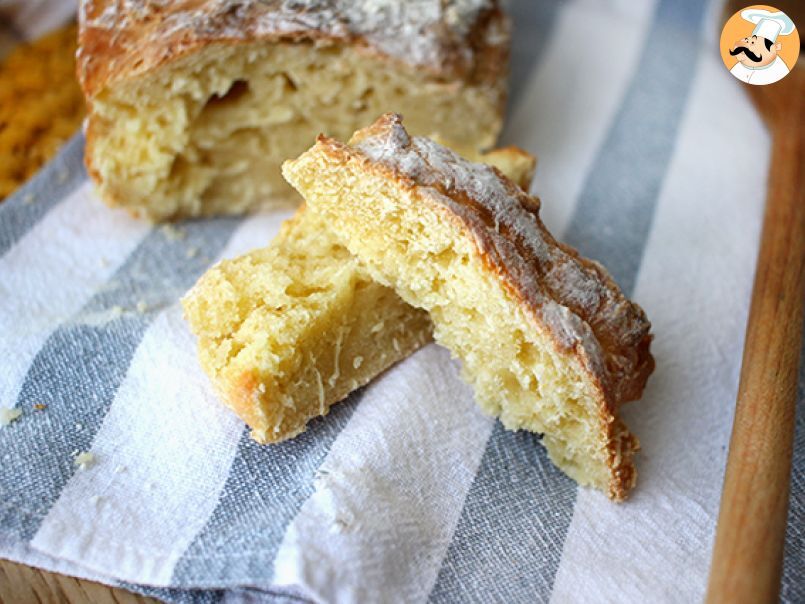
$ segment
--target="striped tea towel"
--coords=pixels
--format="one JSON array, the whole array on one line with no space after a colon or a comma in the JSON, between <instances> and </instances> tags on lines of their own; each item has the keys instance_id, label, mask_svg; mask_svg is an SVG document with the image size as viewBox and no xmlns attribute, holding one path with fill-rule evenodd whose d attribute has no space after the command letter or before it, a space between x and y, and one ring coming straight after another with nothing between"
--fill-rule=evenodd
<instances>
[{"instance_id":1,"label":"striped tea towel","mask_svg":"<svg viewBox=\"0 0 805 604\"><path fill-rule=\"evenodd\" d=\"M631 500L619 506L571 481L550 465L536 435L510 432L481 414L445 350L431 344L360 391L294 441L263 447L251 441L243 424L218 404L195 359L194 340L182 319L178 299L213 262L267 244L288 212L151 227L99 203L81 166L82 138L78 134L55 162L0 208L0 405L22 415L0 431L0 556L57 571L121 585L171 601L470 602L696 602L704 593L733 412L769 164L769 136L739 83L723 69L716 45L722 5L691 0L591 1L523 0L512 5L516 24L510 116L502 143L521 145L541 158L534 191L542 197L545 222L558 236L608 266L624 289L644 306L654 325L657 369L641 402L626 407L626 420L642 440L639 484ZM805 503L805 416L801 404L782 600L805 602L803 526Z\"/></svg>"}]
</instances>

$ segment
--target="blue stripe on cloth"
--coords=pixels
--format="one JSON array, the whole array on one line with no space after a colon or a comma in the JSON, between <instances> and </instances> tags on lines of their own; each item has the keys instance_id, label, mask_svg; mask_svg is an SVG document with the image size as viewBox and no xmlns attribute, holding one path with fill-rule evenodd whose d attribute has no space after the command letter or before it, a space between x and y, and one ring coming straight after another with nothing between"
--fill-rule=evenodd
<instances>
[{"instance_id":1,"label":"blue stripe on cloth","mask_svg":"<svg viewBox=\"0 0 805 604\"><path fill-rule=\"evenodd\" d=\"M512 114L530 79L546 44L550 37L548 33L552 28L562 3L557 0L519 0L510 4L509 11L513 25L511 52L509 83L508 114Z\"/></svg>"},{"instance_id":2,"label":"blue stripe on cloth","mask_svg":"<svg viewBox=\"0 0 805 604\"><path fill-rule=\"evenodd\" d=\"M783 571L780 600L786 604L801 603L805 602L805 542L805 333L803 333L800 361L796 429L793 451L792 472L787 530L784 554Z\"/></svg>"},{"instance_id":3,"label":"blue stripe on cloth","mask_svg":"<svg viewBox=\"0 0 805 604\"><path fill-rule=\"evenodd\" d=\"M676 142L678 127L689 93L700 47L700 29L705 3L700 0L681 0L675 3L665 0L659 4L640 66L601 150L590 171L565 237L566 241L577 248L584 255L604 262L623 291L632 293L642 259L642 254L653 219L655 207Z\"/></svg>"},{"instance_id":4,"label":"blue stripe on cloth","mask_svg":"<svg viewBox=\"0 0 805 604\"><path fill-rule=\"evenodd\" d=\"M678 129L696 69L704 4L696 0L662 0L657 8L638 67L585 184L564 239L584 254L600 260L612 271L627 294L633 290L661 186L674 148ZM568 478L555 472L535 490L535 473L542 473L550 463L543 448L535 446L535 439L515 439L498 425L488 444L433 591L432 601L461 601L484 595L493 600L512 601L528 592L536 602L549 600L566 533L572 518L576 489ZM507 447L533 447L538 463L511 463L517 452L506 452ZM519 453L519 459L527 459L527 453Z\"/></svg>"},{"instance_id":5,"label":"blue stripe on cloth","mask_svg":"<svg viewBox=\"0 0 805 604\"><path fill-rule=\"evenodd\" d=\"M120 582L116 585L123 589L145 596L173 604L218 604L225 601L225 591L221 590L184 589L155 587L124 582Z\"/></svg>"},{"instance_id":6,"label":"blue stripe on cloth","mask_svg":"<svg viewBox=\"0 0 805 604\"><path fill-rule=\"evenodd\" d=\"M206 586L268 584L273 577L273 563L287 527L312 493L314 474L323 461L332 443L347 423L364 391L360 390L332 408L328 416L312 420L305 432L291 440L269 446L259 445L245 432L214 513L179 561L174 571L172 584L179 586Z\"/></svg>"},{"instance_id":7,"label":"blue stripe on cloth","mask_svg":"<svg viewBox=\"0 0 805 604\"><path fill-rule=\"evenodd\" d=\"M227 218L188 223L183 226L184 237L180 239L156 228L143 240L105 286L70 321L53 332L33 361L24 381L16 405L24 410L22 418L0 432L0 449L3 453L3 471L0 475L0 527L24 540L31 539L74 471L73 451L89 449L127 371L133 355L146 329L161 308L173 303L196 279L209 263L208 257L217 256L240 221ZM149 310L143 314L134 309L140 300L147 302ZM187 249L202 249L201 254L188 259ZM46 404L44 411L34 411L34 404Z\"/></svg>"},{"instance_id":8,"label":"blue stripe on cloth","mask_svg":"<svg viewBox=\"0 0 805 604\"><path fill-rule=\"evenodd\" d=\"M38 222L48 211L67 198L87 177L83 164L84 136L79 132L63 147L56 157L23 186L0 205L0 257L4 254Z\"/></svg>"},{"instance_id":9,"label":"blue stripe on cloth","mask_svg":"<svg viewBox=\"0 0 805 604\"><path fill-rule=\"evenodd\" d=\"M490 602L517 602L529 593L546 600L561 558L562 547L576 495L576 484L551 463L539 442L539 437L533 433L508 431L497 421L486 450L480 468L464 506L455 534L430 597L433 602L452 602L471 601L480 598ZM492 471L497 473L494 479L489 478Z\"/></svg>"},{"instance_id":10,"label":"blue stripe on cloth","mask_svg":"<svg viewBox=\"0 0 805 604\"><path fill-rule=\"evenodd\" d=\"M209 589L160 588L127 583L119 583L118 587L171 604L217 604L223 602L236 602L246 604L268 603L273 604L314 604L313 601L284 589L261 589L246 587L241 587L225 590Z\"/></svg>"}]
</instances>

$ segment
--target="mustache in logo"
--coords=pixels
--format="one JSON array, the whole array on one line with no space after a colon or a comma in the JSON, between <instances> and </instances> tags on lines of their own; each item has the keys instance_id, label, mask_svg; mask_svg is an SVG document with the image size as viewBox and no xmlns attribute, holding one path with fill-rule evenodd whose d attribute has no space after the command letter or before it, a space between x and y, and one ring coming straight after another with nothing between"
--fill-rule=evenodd
<instances>
[{"instance_id":1,"label":"mustache in logo","mask_svg":"<svg viewBox=\"0 0 805 604\"><path fill-rule=\"evenodd\" d=\"M754 53L746 47L740 46L734 49L729 51L730 56L735 56L743 52L751 61L755 62L759 62L763 59L761 56Z\"/></svg>"}]
</instances>

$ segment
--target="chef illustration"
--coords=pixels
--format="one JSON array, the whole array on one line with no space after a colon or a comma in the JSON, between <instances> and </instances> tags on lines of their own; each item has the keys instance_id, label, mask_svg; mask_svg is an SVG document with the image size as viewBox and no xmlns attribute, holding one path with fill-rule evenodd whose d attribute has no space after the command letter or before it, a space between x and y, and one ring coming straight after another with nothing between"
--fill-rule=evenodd
<instances>
[{"instance_id":1,"label":"chef illustration","mask_svg":"<svg viewBox=\"0 0 805 604\"><path fill-rule=\"evenodd\" d=\"M738 61L730 70L735 77L744 82L755 85L763 85L777 82L789 73L789 68L779 55L783 42L777 40L781 37L787 36L794 31L794 24L790 18L782 12L772 12L767 10L750 8L741 12L741 18L756 25L750 35L736 41L728 53Z\"/></svg>"}]
</instances>

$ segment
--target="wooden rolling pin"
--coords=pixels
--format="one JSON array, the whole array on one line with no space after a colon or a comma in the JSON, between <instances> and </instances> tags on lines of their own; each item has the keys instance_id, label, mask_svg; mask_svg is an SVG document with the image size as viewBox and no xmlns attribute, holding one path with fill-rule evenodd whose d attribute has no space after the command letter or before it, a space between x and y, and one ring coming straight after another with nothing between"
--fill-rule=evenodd
<instances>
[{"instance_id":1,"label":"wooden rolling pin","mask_svg":"<svg viewBox=\"0 0 805 604\"><path fill-rule=\"evenodd\" d=\"M709 604L778 602L787 518L799 364L805 296L805 57L801 56L796 67L782 81L766 86L745 85L769 128L773 138L768 193L747 329L733 429L731 438L706 600ZM801 12L781 5L781 9L801 25L794 13ZM728 15L742 8L731 3Z\"/></svg>"}]
</instances>

